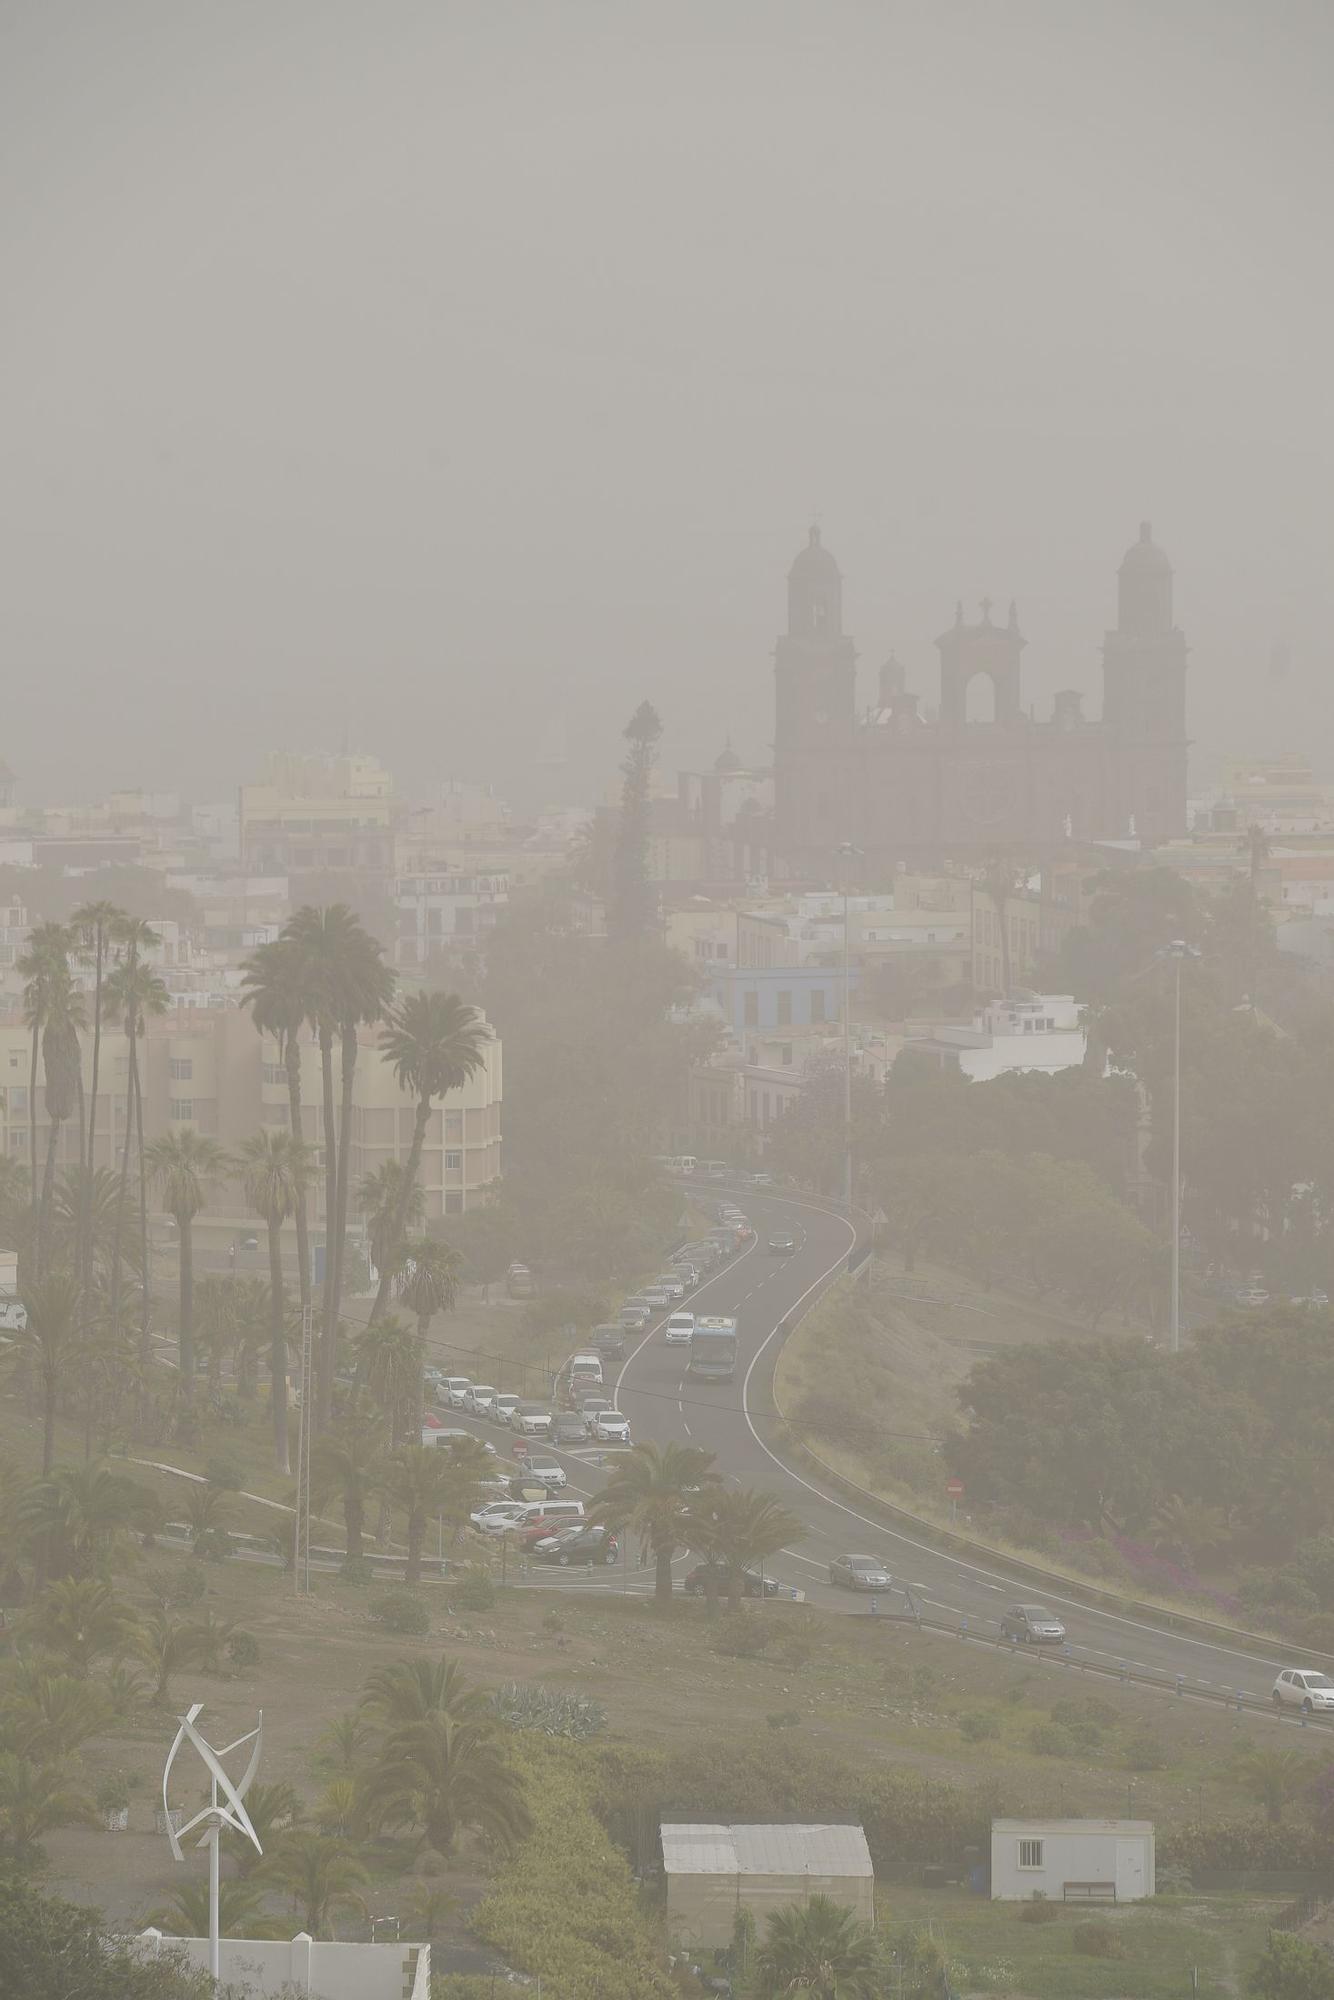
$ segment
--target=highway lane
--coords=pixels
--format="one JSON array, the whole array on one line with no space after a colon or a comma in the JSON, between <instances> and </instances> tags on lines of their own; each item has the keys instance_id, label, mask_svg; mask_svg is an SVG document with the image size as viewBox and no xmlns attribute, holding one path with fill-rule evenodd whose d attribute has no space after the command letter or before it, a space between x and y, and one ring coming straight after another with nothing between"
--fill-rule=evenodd
<instances>
[{"instance_id":1,"label":"highway lane","mask_svg":"<svg viewBox=\"0 0 1334 2000\"><path fill-rule=\"evenodd\" d=\"M814 1298L842 1270L853 1234L844 1218L813 1204L750 1191L736 1198L755 1224L757 1241L703 1284L689 1302L695 1312L735 1315L739 1322L739 1369L732 1384L702 1384L686 1376L686 1349L667 1347L659 1324L652 1327L629 1354L619 1374L617 1400L631 1420L635 1439L684 1439L713 1453L727 1480L773 1491L808 1525L806 1539L768 1565L774 1575L828 1608L866 1611L866 1602L828 1584L828 1561L835 1554L848 1551L878 1556L896 1580L890 1609L904 1609L901 1586L907 1582L929 1615L967 1621L969 1636L996 1635L998 1618L1010 1603L1040 1599L1063 1617L1075 1659L1186 1678L1188 1687L1245 1692L1265 1699L1283 1659L1177 1633L1008 1580L1002 1568L974 1564L936 1550L913 1535L883 1525L862 1507L821 1487L817 1479L784 1464L773 1450L771 1370L784 1320ZM795 1253L781 1257L766 1250L769 1232L786 1224L798 1241Z\"/></svg>"}]
</instances>

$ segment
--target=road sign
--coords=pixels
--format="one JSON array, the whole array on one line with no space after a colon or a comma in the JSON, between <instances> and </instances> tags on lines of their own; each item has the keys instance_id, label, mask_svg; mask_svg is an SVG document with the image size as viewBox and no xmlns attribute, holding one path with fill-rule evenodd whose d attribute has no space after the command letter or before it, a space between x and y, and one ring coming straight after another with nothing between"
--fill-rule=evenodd
<instances>
[{"instance_id":1,"label":"road sign","mask_svg":"<svg viewBox=\"0 0 1334 2000\"><path fill-rule=\"evenodd\" d=\"M952 1477L947 1480L945 1490L949 1498L956 1500L964 1496L964 1485L961 1479L957 1477Z\"/></svg>"}]
</instances>

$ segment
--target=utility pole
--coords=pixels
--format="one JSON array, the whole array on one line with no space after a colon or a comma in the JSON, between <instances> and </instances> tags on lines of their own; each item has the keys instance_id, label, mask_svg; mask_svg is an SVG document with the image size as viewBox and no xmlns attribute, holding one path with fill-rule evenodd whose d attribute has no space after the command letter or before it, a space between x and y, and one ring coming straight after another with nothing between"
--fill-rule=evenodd
<instances>
[{"instance_id":1,"label":"utility pole","mask_svg":"<svg viewBox=\"0 0 1334 2000\"><path fill-rule=\"evenodd\" d=\"M1183 960L1200 957L1199 950L1180 939L1175 939L1158 956L1171 958L1174 968L1174 1040L1171 1241L1171 1285L1169 1351L1174 1355L1180 1353L1180 1319L1181 1165L1180 1150L1181 1128L1181 973Z\"/></svg>"},{"instance_id":2,"label":"utility pole","mask_svg":"<svg viewBox=\"0 0 1334 2000\"><path fill-rule=\"evenodd\" d=\"M844 842L836 850L843 864L842 873L843 928L842 947L843 1074L844 1094L843 1117L843 1200L849 1212L853 1206L852 1073L850 1006L849 881L851 862L862 857L862 851L850 842Z\"/></svg>"},{"instance_id":3,"label":"utility pole","mask_svg":"<svg viewBox=\"0 0 1334 2000\"><path fill-rule=\"evenodd\" d=\"M309 1304L302 1308L300 1388L300 1406L296 1476L295 1525L293 1560L294 1589L297 1596L309 1594L310 1584L310 1466L312 1426L312 1379L314 1306Z\"/></svg>"}]
</instances>

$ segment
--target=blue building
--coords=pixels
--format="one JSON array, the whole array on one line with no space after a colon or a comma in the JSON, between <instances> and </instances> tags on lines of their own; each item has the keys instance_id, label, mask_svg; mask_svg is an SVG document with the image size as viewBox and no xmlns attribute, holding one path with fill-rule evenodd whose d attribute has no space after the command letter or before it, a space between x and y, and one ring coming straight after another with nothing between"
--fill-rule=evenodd
<instances>
[{"instance_id":1,"label":"blue building","mask_svg":"<svg viewBox=\"0 0 1334 2000\"><path fill-rule=\"evenodd\" d=\"M743 1040L747 1029L774 1030L787 1027L800 1028L842 1021L843 972L840 966L784 965L759 967L718 966L710 972L706 989L708 997L715 1001L738 1040ZM855 992L859 975L853 967L850 984Z\"/></svg>"}]
</instances>

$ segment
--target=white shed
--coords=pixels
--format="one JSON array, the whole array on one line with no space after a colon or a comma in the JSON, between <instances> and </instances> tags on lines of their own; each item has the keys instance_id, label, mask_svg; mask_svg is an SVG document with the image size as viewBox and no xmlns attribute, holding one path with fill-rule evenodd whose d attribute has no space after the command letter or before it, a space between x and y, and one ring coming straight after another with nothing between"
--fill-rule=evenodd
<instances>
[{"instance_id":1,"label":"white shed","mask_svg":"<svg viewBox=\"0 0 1334 2000\"><path fill-rule=\"evenodd\" d=\"M667 1890L667 1931L674 1944L703 1949L729 1944L738 1909L749 1908L762 1932L766 1915L820 1893L852 1909L866 1924L874 1922L874 1880L871 1859L862 1827L849 1824L662 1824L660 1830Z\"/></svg>"},{"instance_id":2,"label":"white shed","mask_svg":"<svg viewBox=\"0 0 1334 2000\"><path fill-rule=\"evenodd\" d=\"M1029 1900L1040 1896L1053 1901L1136 1901L1155 1895L1155 1839L1153 1822L1127 1819L995 1819L991 1826L991 1896L998 1900Z\"/></svg>"}]
</instances>

